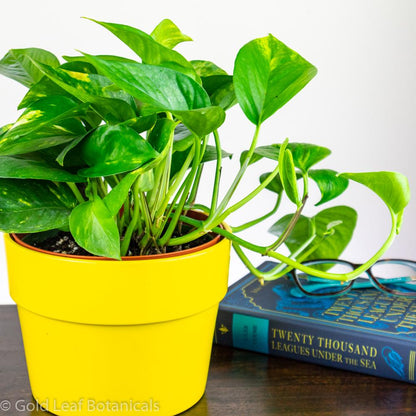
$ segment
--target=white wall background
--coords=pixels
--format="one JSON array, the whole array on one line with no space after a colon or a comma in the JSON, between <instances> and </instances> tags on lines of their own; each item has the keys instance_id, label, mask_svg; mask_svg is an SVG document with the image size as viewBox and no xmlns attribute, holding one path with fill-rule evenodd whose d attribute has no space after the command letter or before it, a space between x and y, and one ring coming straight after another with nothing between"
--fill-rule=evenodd
<instances>
[{"instance_id":1,"label":"white wall background","mask_svg":"<svg viewBox=\"0 0 416 416\"><path fill-rule=\"evenodd\" d=\"M416 2L412 0L313 0L278 0L236 1L212 0L205 2L178 0L144 2L128 0L74 0L68 3L45 0L8 2L2 5L2 23L0 27L0 56L4 55L9 48L39 47L50 50L58 56L74 54L76 49L95 54L131 54L127 47L98 25L79 18L84 15L100 20L129 24L150 32L161 19L169 17L187 34L194 38L194 42L181 45L179 51L189 59L208 59L232 73L234 58L240 47L251 39L272 33L318 67L318 76L295 98L263 126L260 145L280 142L287 136L293 141L304 141L329 147L334 152L322 167L343 171L397 170L408 176L412 190L416 195L416 166L414 162L416 126ZM389 230L389 216L382 204L370 193L356 184L337 203L349 204L358 210L360 214L354 240L342 257L355 261L365 260L378 249ZM229 112L225 126L220 130L225 150L237 153L248 146L253 127L236 107ZM402 232L385 257L400 257L416 259L416 204L413 197L404 219ZM0 125L14 121L18 114L15 109L26 89L13 81L0 76ZM230 219L234 225L264 212L273 202L270 195L265 195L248 207L246 212ZM6 266L2 240L0 246L0 304L12 302L8 295ZM266 228L274 222L270 220L265 227L244 234L255 242L264 244L271 241ZM238 166L238 157L225 163L223 178L226 186ZM234 255L231 266L230 283L247 272ZM251 179L244 182L246 190L256 185L258 174L271 168L253 166ZM208 199L209 177L200 198ZM286 204L283 213L290 212L291 206ZM313 212L309 207L304 211L306 215ZM263 260L253 257L253 261L258 264Z\"/></svg>"}]
</instances>

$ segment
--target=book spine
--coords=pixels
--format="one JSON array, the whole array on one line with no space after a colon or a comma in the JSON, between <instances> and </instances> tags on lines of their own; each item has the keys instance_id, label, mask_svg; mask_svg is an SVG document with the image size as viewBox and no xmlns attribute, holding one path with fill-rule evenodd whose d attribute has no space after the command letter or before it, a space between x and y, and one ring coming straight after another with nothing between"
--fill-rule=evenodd
<instances>
[{"instance_id":1,"label":"book spine","mask_svg":"<svg viewBox=\"0 0 416 416\"><path fill-rule=\"evenodd\" d=\"M381 377L393 379L416 384L415 377L416 346L399 338L363 333L359 331L342 329L332 326L298 320L293 320L282 317L268 319L263 316L249 315L231 310L226 307L220 307L218 314L214 341L218 344L297 360Z\"/></svg>"}]
</instances>

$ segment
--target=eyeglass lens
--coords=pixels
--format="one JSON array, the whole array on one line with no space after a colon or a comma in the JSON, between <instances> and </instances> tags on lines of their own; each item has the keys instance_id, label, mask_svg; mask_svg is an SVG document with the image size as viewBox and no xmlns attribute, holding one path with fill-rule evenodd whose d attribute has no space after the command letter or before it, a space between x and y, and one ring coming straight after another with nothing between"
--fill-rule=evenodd
<instances>
[{"instance_id":1,"label":"eyeglass lens","mask_svg":"<svg viewBox=\"0 0 416 416\"><path fill-rule=\"evenodd\" d=\"M354 285L355 289L362 289L374 287L394 295L411 296L416 296L416 262L403 260L381 260L370 268L373 282L369 278L369 274L365 273L357 279L349 282L343 282L318 278L297 270L294 273L295 279L301 291L308 294L318 296L331 296L341 294L346 292ZM307 266L316 270L329 272L337 274L344 274L354 270L353 264L339 260L317 260L305 263Z\"/></svg>"},{"instance_id":2,"label":"eyeglass lens","mask_svg":"<svg viewBox=\"0 0 416 416\"><path fill-rule=\"evenodd\" d=\"M380 288L393 294L401 294L405 296L416 296L416 262L397 260L381 260L371 267L371 273L381 287Z\"/></svg>"}]
</instances>

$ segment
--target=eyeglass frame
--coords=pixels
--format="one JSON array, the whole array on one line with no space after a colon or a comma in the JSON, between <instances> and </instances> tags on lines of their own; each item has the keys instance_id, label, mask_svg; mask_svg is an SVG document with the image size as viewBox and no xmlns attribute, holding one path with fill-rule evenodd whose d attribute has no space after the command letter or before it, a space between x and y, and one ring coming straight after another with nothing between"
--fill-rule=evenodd
<instances>
[{"instance_id":1,"label":"eyeglass frame","mask_svg":"<svg viewBox=\"0 0 416 416\"><path fill-rule=\"evenodd\" d=\"M403 292L393 289L391 289L381 284L374 275L371 270L375 265L385 263L397 264L402 263L406 264L410 263L414 266L408 266L414 268L416 273L416 261L405 259L393 258L391 259L381 259L374 263L374 264L362 273L366 274L369 278L369 280L375 288L388 295L411 298L416 297L416 292ZM296 269L289 272L288 276L292 278L299 290L305 295L313 297L332 297L344 294L350 291L353 287L354 283L359 277L345 282L340 282L340 286L343 286L342 289L330 294L324 293L315 293L305 290L296 273L301 271ZM302 262L306 267L315 264L322 264L331 262L341 264L346 264L352 267L352 270L356 270L364 264L356 263L341 259L318 259ZM324 286L324 282L320 283Z\"/></svg>"}]
</instances>

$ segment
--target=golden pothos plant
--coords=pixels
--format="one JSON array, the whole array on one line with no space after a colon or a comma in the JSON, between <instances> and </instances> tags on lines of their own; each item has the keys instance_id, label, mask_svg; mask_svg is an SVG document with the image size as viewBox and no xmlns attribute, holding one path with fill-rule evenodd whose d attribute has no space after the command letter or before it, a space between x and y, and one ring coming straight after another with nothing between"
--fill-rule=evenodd
<instances>
[{"instance_id":1,"label":"golden pothos plant","mask_svg":"<svg viewBox=\"0 0 416 416\"><path fill-rule=\"evenodd\" d=\"M314 66L272 35L250 41L237 53L233 74L229 75L214 63L204 60L190 61L173 49L178 43L191 40L170 20L163 20L150 35L130 26L94 21L115 35L138 55L137 61L117 56L82 53L78 56L66 56L63 63L52 53L39 48L11 49L0 62L0 73L19 82L29 89L18 107L23 111L17 121L0 128L0 230L9 233L30 233L31 241L41 240L59 231L70 233L77 244L92 255L118 259L131 254L133 245L139 254L163 253L174 247L189 243L213 231L231 240L237 253L250 270L261 279L274 279L296 267L318 276L343 280L353 279L383 254L399 231L403 211L409 200L409 188L405 176L392 172L340 173L315 166L331 153L327 148L307 143L287 142L258 147L262 124L310 82L317 72ZM313 258L337 258L350 241L356 222L357 213L348 206L331 206L310 217L301 215L307 201L310 181L315 181L322 195L317 207L332 200L345 191L350 180L361 183L377 194L387 206L392 221L391 232L383 245L363 267L342 276L302 266L302 261ZM250 149L242 149L240 168L223 197L219 198L222 158L231 156L224 150L218 129L225 122L225 111L237 103L254 128ZM231 227L231 231L220 227L230 214L239 210L264 190L274 192L276 202L270 211L248 223ZM274 170L261 175L259 185L238 202L230 202L237 188L243 183L249 166L265 158L275 161ZM260 246L238 237L239 232L260 223L271 216L278 216L271 230L277 239L269 246ZM216 165L210 205L197 204L197 195L204 164L212 160ZM278 261L279 265L270 272L260 272L248 260L244 250L251 250ZM277 213L282 198L288 198L293 204L293 214L279 217ZM202 221L187 216L189 210L201 210L207 215ZM285 257L277 250L285 243L291 254Z\"/></svg>"}]
</instances>

